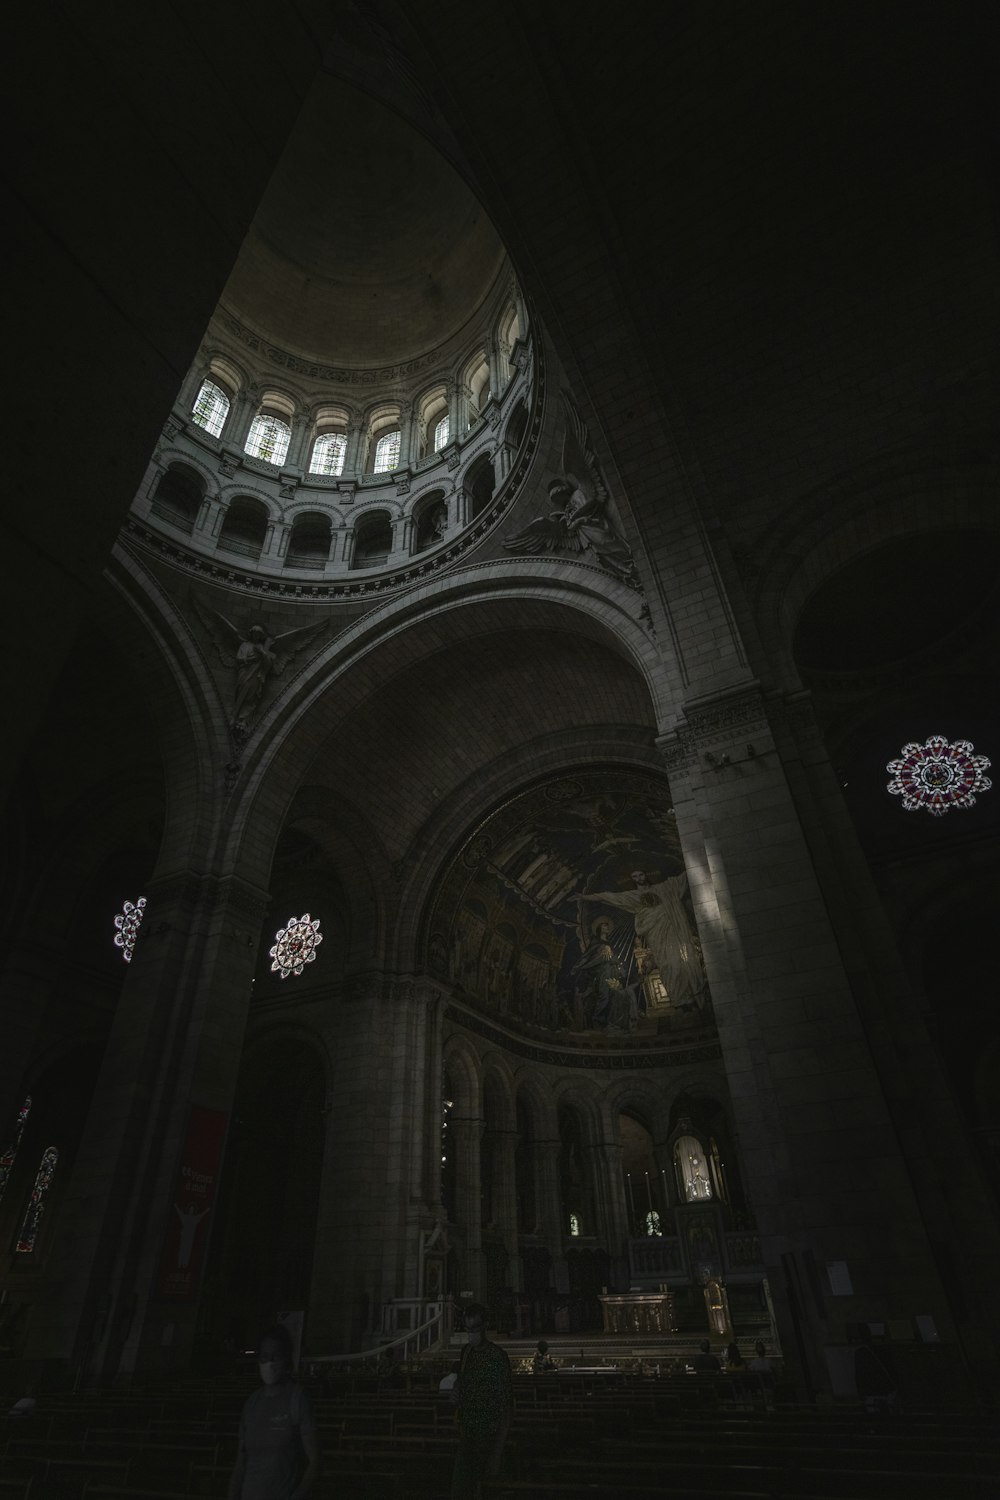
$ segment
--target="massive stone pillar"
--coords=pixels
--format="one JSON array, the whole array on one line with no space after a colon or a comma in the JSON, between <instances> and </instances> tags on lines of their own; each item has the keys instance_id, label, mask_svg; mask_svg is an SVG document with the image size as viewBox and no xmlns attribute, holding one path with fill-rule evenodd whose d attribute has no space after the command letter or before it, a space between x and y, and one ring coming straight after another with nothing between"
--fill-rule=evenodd
<instances>
[{"instance_id":1,"label":"massive stone pillar","mask_svg":"<svg viewBox=\"0 0 1000 1500\"><path fill-rule=\"evenodd\" d=\"M48 1257L43 1294L33 1312L25 1354L38 1362L82 1365L89 1379L189 1362L197 1314L197 1276L183 1296L164 1294L164 1248L175 1223L178 1182L194 1108L210 1115L221 1144L234 1093L259 931L266 905L266 894L235 878L187 874L155 880L148 887L146 913L106 1049L91 1109ZM205 1224L194 1224L185 1267L200 1262L211 1231L210 1205ZM218 1181L218 1164L205 1188L205 1201L211 1204Z\"/></svg>"},{"instance_id":2,"label":"massive stone pillar","mask_svg":"<svg viewBox=\"0 0 1000 1500\"><path fill-rule=\"evenodd\" d=\"M420 1235L439 1217L441 1084L439 1002L434 986L382 979L332 995L326 1012L327 1044L333 1063L309 1315L308 1346L313 1353L341 1353L362 1348L381 1324L381 1306L392 1297L420 1298Z\"/></svg>"},{"instance_id":3,"label":"massive stone pillar","mask_svg":"<svg viewBox=\"0 0 1000 1500\"><path fill-rule=\"evenodd\" d=\"M952 1322L876 1067L840 945L761 695L753 688L703 699L686 711L687 726L663 740L677 820L704 955L738 1134L744 1179L757 1221L787 1353L797 1352L811 1383L821 1385L829 1379L821 1350L845 1339L848 1322L931 1314L943 1338L955 1337ZM836 1290L825 1267L845 1263L853 1291Z\"/></svg>"},{"instance_id":4,"label":"massive stone pillar","mask_svg":"<svg viewBox=\"0 0 1000 1500\"><path fill-rule=\"evenodd\" d=\"M612 1260L614 1281L617 1289L628 1290L628 1236L629 1220L624 1187L622 1164L622 1146L616 1142L596 1142L590 1148L592 1182L596 1220L596 1235Z\"/></svg>"},{"instance_id":5,"label":"massive stone pillar","mask_svg":"<svg viewBox=\"0 0 1000 1500\"><path fill-rule=\"evenodd\" d=\"M519 1240L516 1187L515 1154L517 1138L516 1130L493 1130L494 1142L494 1203L496 1224L501 1234L508 1259L508 1283L516 1292L521 1286L521 1269L519 1257Z\"/></svg>"},{"instance_id":6,"label":"massive stone pillar","mask_svg":"<svg viewBox=\"0 0 1000 1500\"><path fill-rule=\"evenodd\" d=\"M467 1285L451 1289L457 1293L471 1290L476 1298L483 1297L485 1286L482 1241L481 1208L480 1145L484 1122L479 1118L458 1117L451 1115L450 1126L456 1153L456 1223L464 1238L464 1271Z\"/></svg>"}]
</instances>

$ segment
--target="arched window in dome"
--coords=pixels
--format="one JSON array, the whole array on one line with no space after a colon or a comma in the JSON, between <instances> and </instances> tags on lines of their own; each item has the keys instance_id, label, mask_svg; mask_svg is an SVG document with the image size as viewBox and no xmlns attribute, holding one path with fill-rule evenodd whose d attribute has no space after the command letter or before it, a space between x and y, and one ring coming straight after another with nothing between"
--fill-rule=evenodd
<instances>
[{"instance_id":1,"label":"arched window in dome","mask_svg":"<svg viewBox=\"0 0 1000 1500\"><path fill-rule=\"evenodd\" d=\"M285 462L291 437L291 426L272 414L261 412L253 419L245 446L245 452L279 468Z\"/></svg>"},{"instance_id":2,"label":"arched window in dome","mask_svg":"<svg viewBox=\"0 0 1000 1500\"><path fill-rule=\"evenodd\" d=\"M450 422L449 415L446 413L437 423L434 430L433 441L434 451L439 451L448 443L450 435Z\"/></svg>"},{"instance_id":3,"label":"arched window in dome","mask_svg":"<svg viewBox=\"0 0 1000 1500\"><path fill-rule=\"evenodd\" d=\"M32 1101L31 1096L27 1095L20 1109L8 1144L0 1157L0 1199L2 1199L4 1191L10 1176L27 1119L31 1109Z\"/></svg>"},{"instance_id":4,"label":"arched window in dome","mask_svg":"<svg viewBox=\"0 0 1000 1500\"><path fill-rule=\"evenodd\" d=\"M386 433L379 438L376 445L373 469L373 473L380 473L389 472L399 465L401 442L401 431L397 429Z\"/></svg>"},{"instance_id":5,"label":"arched window in dome","mask_svg":"<svg viewBox=\"0 0 1000 1500\"><path fill-rule=\"evenodd\" d=\"M191 413L191 420L216 437L221 436L230 408L230 400L225 391L211 379L205 379L200 388Z\"/></svg>"},{"instance_id":6,"label":"arched window in dome","mask_svg":"<svg viewBox=\"0 0 1000 1500\"><path fill-rule=\"evenodd\" d=\"M346 435L342 433L327 433L318 437L313 446L309 469L310 473L323 475L340 476L343 472L347 443Z\"/></svg>"},{"instance_id":7,"label":"arched window in dome","mask_svg":"<svg viewBox=\"0 0 1000 1500\"><path fill-rule=\"evenodd\" d=\"M56 1147L50 1146L43 1153L16 1244L16 1254L29 1254L33 1252L38 1231L46 1205L46 1198L51 1185L58 1159L59 1153Z\"/></svg>"}]
</instances>

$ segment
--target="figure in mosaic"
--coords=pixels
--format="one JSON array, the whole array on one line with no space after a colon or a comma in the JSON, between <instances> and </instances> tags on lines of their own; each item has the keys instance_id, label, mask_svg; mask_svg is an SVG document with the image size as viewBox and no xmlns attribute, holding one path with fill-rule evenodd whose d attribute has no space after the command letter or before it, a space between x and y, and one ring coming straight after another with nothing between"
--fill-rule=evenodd
<instances>
[{"instance_id":1,"label":"figure in mosaic","mask_svg":"<svg viewBox=\"0 0 1000 1500\"><path fill-rule=\"evenodd\" d=\"M635 886L632 890L583 894L583 900L604 903L629 912L634 915L636 938L651 951L672 1006L694 1003L705 987L704 975L683 900L687 887L687 877L683 872L660 882L650 883L645 870L637 869L630 874Z\"/></svg>"}]
</instances>

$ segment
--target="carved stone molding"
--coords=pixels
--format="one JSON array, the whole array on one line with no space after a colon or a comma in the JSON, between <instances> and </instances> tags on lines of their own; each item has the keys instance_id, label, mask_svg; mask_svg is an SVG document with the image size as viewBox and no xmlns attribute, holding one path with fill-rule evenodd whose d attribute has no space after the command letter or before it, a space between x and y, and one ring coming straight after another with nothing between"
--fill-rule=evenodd
<instances>
[{"instance_id":1,"label":"carved stone molding","mask_svg":"<svg viewBox=\"0 0 1000 1500\"><path fill-rule=\"evenodd\" d=\"M668 773L690 770L718 750L727 756L734 748L739 747L741 761L755 758L754 754L745 755L742 750L751 736L770 739L769 708L756 684L751 687L710 700L700 700L684 708L685 722L657 740L657 747Z\"/></svg>"},{"instance_id":2,"label":"carved stone molding","mask_svg":"<svg viewBox=\"0 0 1000 1500\"><path fill-rule=\"evenodd\" d=\"M732 696L727 695L712 701L686 705L684 710L689 732L697 745L713 744L724 738L731 738L735 730L742 733L755 726L767 728L767 713L759 688L755 686Z\"/></svg>"},{"instance_id":3,"label":"carved stone molding","mask_svg":"<svg viewBox=\"0 0 1000 1500\"><path fill-rule=\"evenodd\" d=\"M617 1072L688 1066L720 1060L722 1047L714 1040L664 1047L648 1040L641 1045L614 1051L551 1045L536 1044L493 1025L485 1018L448 1002L444 1010L445 1019L499 1047L535 1062L563 1067Z\"/></svg>"},{"instance_id":4,"label":"carved stone molding","mask_svg":"<svg viewBox=\"0 0 1000 1500\"><path fill-rule=\"evenodd\" d=\"M686 729L678 729L670 734L657 738L656 746L667 773L684 771L693 768L697 761L697 755L691 734Z\"/></svg>"},{"instance_id":5,"label":"carved stone molding","mask_svg":"<svg viewBox=\"0 0 1000 1500\"><path fill-rule=\"evenodd\" d=\"M261 355L272 365L309 378L362 387L393 384L440 362L440 350L436 349L407 361L374 369L352 369L311 362L280 348L254 333L231 315L226 315L222 321L227 332L246 348Z\"/></svg>"}]
</instances>

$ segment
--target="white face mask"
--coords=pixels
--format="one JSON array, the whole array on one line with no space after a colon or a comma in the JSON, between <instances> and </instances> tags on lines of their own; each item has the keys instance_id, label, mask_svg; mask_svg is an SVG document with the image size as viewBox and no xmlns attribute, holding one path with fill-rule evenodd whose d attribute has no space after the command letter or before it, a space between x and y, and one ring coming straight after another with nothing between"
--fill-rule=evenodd
<instances>
[{"instance_id":1,"label":"white face mask","mask_svg":"<svg viewBox=\"0 0 1000 1500\"><path fill-rule=\"evenodd\" d=\"M282 1369L282 1363L279 1361L263 1361L259 1363L259 1370L262 1381L268 1385L276 1383L280 1380Z\"/></svg>"}]
</instances>

